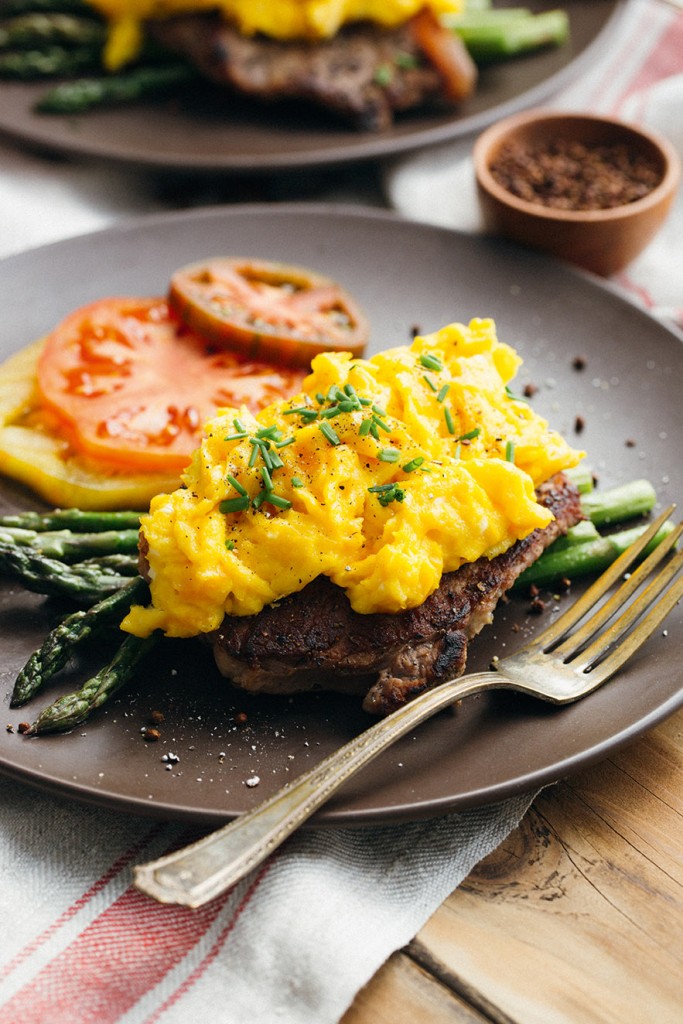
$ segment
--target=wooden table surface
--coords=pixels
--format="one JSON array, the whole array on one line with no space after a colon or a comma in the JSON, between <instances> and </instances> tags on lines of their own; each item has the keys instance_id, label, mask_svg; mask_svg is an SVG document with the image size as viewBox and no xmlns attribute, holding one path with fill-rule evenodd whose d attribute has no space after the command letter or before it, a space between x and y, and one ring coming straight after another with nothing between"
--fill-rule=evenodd
<instances>
[{"instance_id":1,"label":"wooden table surface","mask_svg":"<svg viewBox=\"0 0 683 1024\"><path fill-rule=\"evenodd\" d=\"M340 1024L678 1024L683 1021L683 709L635 742L599 764L542 791L515 832L474 870L438 910L410 944L392 956L358 996Z\"/></svg>"}]
</instances>

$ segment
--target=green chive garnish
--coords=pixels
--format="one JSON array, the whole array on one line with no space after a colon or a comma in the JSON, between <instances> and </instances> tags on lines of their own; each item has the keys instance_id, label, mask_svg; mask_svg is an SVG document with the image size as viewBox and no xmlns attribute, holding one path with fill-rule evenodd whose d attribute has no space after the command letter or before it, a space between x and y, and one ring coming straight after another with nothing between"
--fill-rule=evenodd
<instances>
[{"instance_id":1,"label":"green chive garnish","mask_svg":"<svg viewBox=\"0 0 683 1024\"><path fill-rule=\"evenodd\" d=\"M366 436L370 432L372 425L372 419L363 419L359 427L359 436Z\"/></svg>"},{"instance_id":2,"label":"green chive garnish","mask_svg":"<svg viewBox=\"0 0 683 1024\"><path fill-rule=\"evenodd\" d=\"M420 356L420 364L424 367L431 370L438 371L443 370L443 363L438 357L430 353L427 353Z\"/></svg>"},{"instance_id":3,"label":"green chive garnish","mask_svg":"<svg viewBox=\"0 0 683 1024\"><path fill-rule=\"evenodd\" d=\"M235 512L243 511L249 508L250 501L248 496L241 496L239 497L225 500L220 503L219 508L220 512L224 514Z\"/></svg>"},{"instance_id":4,"label":"green chive garnish","mask_svg":"<svg viewBox=\"0 0 683 1024\"><path fill-rule=\"evenodd\" d=\"M266 497L267 501L274 506L285 510L291 508L291 502L286 498L273 492L269 492Z\"/></svg>"},{"instance_id":5,"label":"green chive garnish","mask_svg":"<svg viewBox=\"0 0 683 1024\"><path fill-rule=\"evenodd\" d=\"M512 441L508 441L506 445L505 454L505 459L509 462L514 463L515 459L515 445Z\"/></svg>"},{"instance_id":6,"label":"green chive garnish","mask_svg":"<svg viewBox=\"0 0 683 1024\"><path fill-rule=\"evenodd\" d=\"M450 389L450 384L445 384L438 393L437 398L437 402L443 402L448 393Z\"/></svg>"},{"instance_id":7,"label":"green chive garnish","mask_svg":"<svg viewBox=\"0 0 683 1024\"><path fill-rule=\"evenodd\" d=\"M252 448L248 462L248 467L253 468L254 467L259 454L261 450L260 446L255 444Z\"/></svg>"},{"instance_id":8,"label":"green chive garnish","mask_svg":"<svg viewBox=\"0 0 683 1024\"><path fill-rule=\"evenodd\" d=\"M385 431L385 432L390 433L391 429L377 414L373 414L373 421L376 425L378 427Z\"/></svg>"},{"instance_id":9,"label":"green chive garnish","mask_svg":"<svg viewBox=\"0 0 683 1024\"><path fill-rule=\"evenodd\" d=\"M234 540L230 539L231 540L226 540L225 545L228 551L232 551L234 550L236 546L236 542Z\"/></svg>"},{"instance_id":10,"label":"green chive garnish","mask_svg":"<svg viewBox=\"0 0 683 1024\"><path fill-rule=\"evenodd\" d=\"M233 475L228 474L226 478L227 480L242 497L248 495L246 490Z\"/></svg>"},{"instance_id":11,"label":"green chive garnish","mask_svg":"<svg viewBox=\"0 0 683 1024\"><path fill-rule=\"evenodd\" d=\"M225 441L238 440L242 439L248 436L248 432L244 431L228 435L224 439Z\"/></svg>"},{"instance_id":12,"label":"green chive garnish","mask_svg":"<svg viewBox=\"0 0 683 1024\"><path fill-rule=\"evenodd\" d=\"M529 404L527 398L523 396L518 395L513 392L507 384L505 390L507 397L515 401L521 402L525 404Z\"/></svg>"},{"instance_id":13,"label":"green chive garnish","mask_svg":"<svg viewBox=\"0 0 683 1024\"><path fill-rule=\"evenodd\" d=\"M304 487L304 481L297 476L293 476L291 480L292 487L299 488Z\"/></svg>"},{"instance_id":14,"label":"green chive garnish","mask_svg":"<svg viewBox=\"0 0 683 1024\"><path fill-rule=\"evenodd\" d=\"M378 460L388 463L394 463L398 461L400 457L400 451L393 448L384 448L378 454Z\"/></svg>"},{"instance_id":15,"label":"green chive garnish","mask_svg":"<svg viewBox=\"0 0 683 1024\"><path fill-rule=\"evenodd\" d=\"M456 440L459 442L462 441L468 441L478 437L481 432L481 428L474 428L468 432L459 436Z\"/></svg>"},{"instance_id":16,"label":"green chive garnish","mask_svg":"<svg viewBox=\"0 0 683 1024\"><path fill-rule=\"evenodd\" d=\"M371 486L367 489L371 493L381 493L389 491L396 487L395 483L391 482L391 483L380 484Z\"/></svg>"},{"instance_id":17,"label":"green chive garnish","mask_svg":"<svg viewBox=\"0 0 683 1024\"><path fill-rule=\"evenodd\" d=\"M272 480L267 466L261 467L260 474L265 486L268 491L272 490Z\"/></svg>"},{"instance_id":18,"label":"green chive garnish","mask_svg":"<svg viewBox=\"0 0 683 1024\"><path fill-rule=\"evenodd\" d=\"M341 443L340 439L334 430L328 422L325 421L319 424L319 428L321 432L331 444L336 446Z\"/></svg>"},{"instance_id":19,"label":"green chive garnish","mask_svg":"<svg viewBox=\"0 0 683 1024\"><path fill-rule=\"evenodd\" d=\"M424 374L423 378L431 390L435 392L438 390L437 386L431 379L428 375Z\"/></svg>"},{"instance_id":20,"label":"green chive garnish","mask_svg":"<svg viewBox=\"0 0 683 1024\"><path fill-rule=\"evenodd\" d=\"M289 437L284 440L280 440L275 442L275 447L279 449L288 446L293 443L294 443L295 437Z\"/></svg>"},{"instance_id":21,"label":"green chive garnish","mask_svg":"<svg viewBox=\"0 0 683 1024\"><path fill-rule=\"evenodd\" d=\"M320 417L325 419L329 419L338 416L341 411L339 404L335 404L320 412Z\"/></svg>"},{"instance_id":22,"label":"green chive garnish","mask_svg":"<svg viewBox=\"0 0 683 1024\"><path fill-rule=\"evenodd\" d=\"M241 433L246 433L248 432L246 427L239 418L235 417L233 420L233 424L235 428L235 430Z\"/></svg>"},{"instance_id":23,"label":"green chive garnish","mask_svg":"<svg viewBox=\"0 0 683 1024\"><path fill-rule=\"evenodd\" d=\"M451 411L448 407L444 407L444 416L447 427L450 434L455 434L455 423L454 423Z\"/></svg>"},{"instance_id":24,"label":"green chive garnish","mask_svg":"<svg viewBox=\"0 0 683 1024\"><path fill-rule=\"evenodd\" d=\"M421 466L425 460L423 456L417 456L412 460L405 464L402 468L404 472L408 473L412 472Z\"/></svg>"}]
</instances>

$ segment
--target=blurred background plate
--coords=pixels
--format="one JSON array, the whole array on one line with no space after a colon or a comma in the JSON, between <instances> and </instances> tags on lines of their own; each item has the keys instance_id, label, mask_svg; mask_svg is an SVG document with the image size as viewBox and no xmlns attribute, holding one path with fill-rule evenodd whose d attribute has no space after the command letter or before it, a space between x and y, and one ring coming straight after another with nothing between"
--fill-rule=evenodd
<instances>
[{"instance_id":1,"label":"blurred background plate","mask_svg":"<svg viewBox=\"0 0 683 1024\"><path fill-rule=\"evenodd\" d=\"M377 135L355 132L303 106L264 107L246 102L206 85L188 89L181 99L143 103L70 117L38 115L31 110L46 84L0 82L0 132L31 146L65 154L102 158L144 167L201 172L264 173L287 169L330 166L392 155L474 133L501 116L539 102L568 83L610 46L610 37L624 4L615 0L567 0L562 4L570 18L570 42L563 47L532 54L483 68L477 92L457 113L439 114L420 113L403 117L391 130ZM533 0L527 6L538 10L548 6Z\"/></svg>"}]
</instances>

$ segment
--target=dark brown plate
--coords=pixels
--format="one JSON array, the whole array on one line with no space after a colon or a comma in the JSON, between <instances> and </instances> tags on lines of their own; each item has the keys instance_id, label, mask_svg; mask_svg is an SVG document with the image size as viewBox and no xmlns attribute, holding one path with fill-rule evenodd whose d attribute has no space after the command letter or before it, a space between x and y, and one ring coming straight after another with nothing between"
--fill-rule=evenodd
<instances>
[{"instance_id":1,"label":"dark brown plate","mask_svg":"<svg viewBox=\"0 0 683 1024\"><path fill-rule=\"evenodd\" d=\"M0 83L0 131L34 146L68 154L104 158L147 167L193 171L258 172L333 165L394 154L459 137L478 130L502 116L547 98L596 60L624 6L619 0L568 0L562 5L570 15L571 39L567 46L536 53L483 69L476 95L458 111L438 114L422 112L402 118L391 130L377 135L354 132L301 105L266 108L228 97L211 87L189 88L180 100L143 103L71 117L37 115L31 108L47 86L43 83ZM531 7L547 6L532 2Z\"/></svg>"},{"instance_id":2,"label":"dark brown plate","mask_svg":"<svg viewBox=\"0 0 683 1024\"><path fill-rule=\"evenodd\" d=\"M356 295L371 319L374 349L408 341L415 325L426 331L475 316L495 316L501 338L516 346L526 360L518 381L540 385L533 404L573 441L576 415L586 420L579 440L605 485L644 476L654 481L662 503L681 498L683 487L680 452L683 351L682 339L599 281L518 248L402 220L390 214L335 207L299 206L219 208L148 218L9 258L0 263L1 347L5 355L42 334L73 307L106 294L163 292L173 268L211 255L239 255L304 263L338 279ZM85 800L151 815L216 822L245 810L368 724L357 700L322 694L291 699L244 697L218 677L208 653L195 640L169 643L132 687L72 734L30 740L0 729L0 769L16 778ZM561 710L511 694L476 698L426 724L367 768L330 803L321 820L358 824L426 816L491 801L556 780L639 735L683 703L683 672L675 636L683 615L680 607L668 621L668 637L658 632L618 678L582 702ZM75 677L54 686L19 712L8 708L15 673L43 637L53 614L50 603L11 586L0 589L1 687L5 721L16 726L65 689L73 689ZM494 653L503 654L547 622L557 601L540 617L528 615L528 599L513 599L472 646L470 667L485 668ZM3 506L36 507L31 497L5 480L0 493ZM140 732L154 709L166 715L159 743L144 743ZM248 713L248 724L237 729L231 721L236 710ZM161 758L170 751L181 759L171 772ZM584 371L571 367L577 354L587 357ZM248 788L246 780L256 776L261 784Z\"/></svg>"}]
</instances>

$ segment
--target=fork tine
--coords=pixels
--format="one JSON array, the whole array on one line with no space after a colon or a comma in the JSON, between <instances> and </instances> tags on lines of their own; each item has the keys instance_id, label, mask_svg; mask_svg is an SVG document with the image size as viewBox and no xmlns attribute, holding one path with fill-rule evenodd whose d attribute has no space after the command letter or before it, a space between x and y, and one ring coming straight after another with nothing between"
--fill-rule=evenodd
<instances>
[{"instance_id":1,"label":"fork tine","mask_svg":"<svg viewBox=\"0 0 683 1024\"><path fill-rule=\"evenodd\" d=\"M522 649L525 651L546 650L563 637L575 624L581 620L624 574L646 547L670 516L676 507L672 504L659 515L641 537L617 558L586 591L583 595L574 602L559 618Z\"/></svg>"},{"instance_id":2,"label":"fork tine","mask_svg":"<svg viewBox=\"0 0 683 1024\"><path fill-rule=\"evenodd\" d=\"M582 650L578 658L571 661L572 668L576 671L587 668L600 659L617 641L643 614L650 607L655 607L656 600L676 576L683 566L683 548L655 575L642 593L630 603L608 629L598 636L589 646ZM683 578L672 587L673 594L683 583ZM620 596L620 591L616 592L612 601ZM663 602L669 600L669 595L665 595ZM641 575L640 580L644 581L645 577ZM625 637L624 644L630 639ZM592 621L586 625L592 626ZM554 653L558 653L558 648Z\"/></svg>"},{"instance_id":3,"label":"fork tine","mask_svg":"<svg viewBox=\"0 0 683 1024\"><path fill-rule=\"evenodd\" d=\"M590 672L589 678L595 681L596 686L603 682L616 673L627 660L652 634L665 618L675 605L683 596L683 575L674 584L650 610L631 633L627 635L611 653ZM641 610L646 607L645 603L641 603Z\"/></svg>"},{"instance_id":4,"label":"fork tine","mask_svg":"<svg viewBox=\"0 0 683 1024\"><path fill-rule=\"evenodd\" d=\"M598 630L623 608L627 600L644 582L654 569L675 545L683 532L683 523L680 523L667 537L663 539L649 555L625 580L609 599L591 615L590 619L581 626L558 646L554 648L554 654L567 659L592 639ZM670 572L669 579L676 575L677 569L672 569L673 563L669 563L665 572ZM665 585L663 581L659 590ZM653 592L651 600L655 597Z\"/></svg>"}]
</instances>

